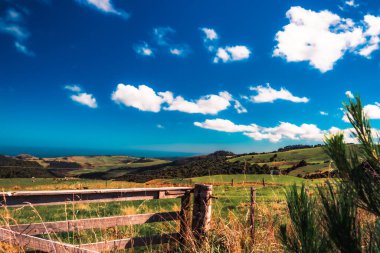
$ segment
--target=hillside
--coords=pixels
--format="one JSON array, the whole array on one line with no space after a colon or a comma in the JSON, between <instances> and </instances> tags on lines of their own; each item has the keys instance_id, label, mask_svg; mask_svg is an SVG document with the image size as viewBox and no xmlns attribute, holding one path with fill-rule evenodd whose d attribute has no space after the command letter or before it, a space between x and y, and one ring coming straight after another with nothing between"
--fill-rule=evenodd
<instances>
[{"instance_id":1,"label":"hillside","mask_svg":"<svg viewBox=\"0 0 380 253\"><path fill-rule=\"evenodd\" d=\"M329 176L328 172L334 170L334 165L330 163L330 160L323 150L322 146L306 146L296 145L282 148L274 152L267 153L238 155L225 151L218 151L208 155L180 158L173 160L167 160L151 158L143 158L127 156L77 156L46 158L39 158L27 155L20 155L16 157L3 157L3 164L7 161L7 169L3 168L2 173L3 177L29 177L30 171L25 169L25 167L34 167L38 168L35 175L50 177L52 172L55 176L66 176L93 179L111 179L141 182L157 179L187 178L211 175L226 174L269 174L274 170L281 170L281 174L300 177L311 178L315 178ZM12 171L8 166L12 165Z\"/></svg>"},{"instance_id":2,"label":"hillside","mask_svg":"<svg viewBox=\"0 0 380 253\"><path fill-rule=\"evenodd\" d=\"M286 172L287 171L289 175L296 176L304 176L310 174L334 170L333 164L331 164L328 155L324 152L323 147L317 146L319 147L303 148L299 148L291 150L249 155L237 156L228 160L232 163L239 161L240 162L246 162L252 164L267 165L270 167L275 167L282 171ZM306 165L295 168L293 168L302 161L306 161Z\"/></svg>"}]
</instances>

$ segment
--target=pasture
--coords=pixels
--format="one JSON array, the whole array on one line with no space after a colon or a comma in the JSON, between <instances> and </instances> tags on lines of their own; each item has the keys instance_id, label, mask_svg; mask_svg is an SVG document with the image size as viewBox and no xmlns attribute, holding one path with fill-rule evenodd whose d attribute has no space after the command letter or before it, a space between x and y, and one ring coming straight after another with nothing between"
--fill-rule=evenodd
<instances>
[{"instance_id":1,"label":"pasture","mask_svg":"<svg viewBox=\"0 0 380 253\"><path fill-rule=\"evenodd\" d=\"M286 209L284 198L284 187L294 184L300 185L304 183L311 188L325 180L308 180L291 176L251 175L216 175L183 179L153 180L144 184L115 181L68 179L0 179L0 184L3 191L28 190L83 189L142 187L185 186L192 185L196 183L214 184L213 192L212 231L214 237L209 243L214 247L228 247L223 244L237 242L249 245L247 220L249 212L250 187L254 186L257 190L256 221L256 231L257 237L254 248L258 251L273 252L280 252L281 248L275 236L275 229L279 223L284 221ZM79 204L71 204L55 206L25 206L20 208L1 209L1 221L2 225L75 219L136 214L152 212L178 211L180 207L180 199L169 199L164 200ZM178 222L172 221L170 222L145 224L107 229L95 229L87 231L60 233L49 235L63 242L72 243L85 243L141 235L148 235L172 232L179 228ZM169 246L161 245L138 248L135 250L155 252L165 251ZM226 237L227 243L218 241L220 236ZM228 245L229 248L238 247L237 245ZM233 178L234 186L230 185Z\"/></svg>"}]
</instances>

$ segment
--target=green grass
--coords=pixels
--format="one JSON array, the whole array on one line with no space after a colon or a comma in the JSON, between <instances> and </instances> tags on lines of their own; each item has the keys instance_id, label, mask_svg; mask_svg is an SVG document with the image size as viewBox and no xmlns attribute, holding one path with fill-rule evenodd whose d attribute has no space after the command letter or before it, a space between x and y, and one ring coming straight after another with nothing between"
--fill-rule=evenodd
<instances>
[{"instance_id":1,"label":"green grass","mask_svg":"<svg viewBox=\"0 0 380 253\"><path fill-rule=\"evenodd\" d=\"M330 159L320 146L315 148L312 148L292 150L283 152L270 153L253 155L248 155L230 159L229 161L233 162L238 161L246 161L252 163L266 163L270 162L270 158L275 154L277 154L276 161L285 161L290 162L295 161L300 162L298 161L304 160L308 162L322 162Z\"/></svg>"},{"instance_id":2,"label":"green grass","mask_svg":"<svg viewBox=\"0 0 380 253\"><path fill-rule=\"evenodd\" d=\"M105 188L121 188L140 187L144 187L144 184L126 182L124 181L97 180L75 179L65 179L43 178L38 178L34 179L28 178L10 178L8 179L0 179L0 191L11 191L34 190L55 190L66 189Z\"/></svg>"},{"instance_id":3,"label":"green grass","mask_svg":"<svg viewBox=\"0 0 380 253\"><path fill-rule=\"evenodd\" d=\"M275 176L264 174L250 174L244 175L238 174L240 175L222 175L208 176L192 178L192 182L197 183L208 183L212 184L219 183L230 183L233 178L234 183L262 183L263 178L266 183L271 183L284 186L289 185L295 184L310 183L315 181L308 180L292 176L283 175Z\"/></svg>"},{"instance_id":4,"label":"green grass","mask_svg":"<svg viewBox=\"0 0 380 253\"><path fill-rule=\"evenodd\" d=\"M145 187L143 186L156 187L170 186L174 184L185 185L193 185L197 183L206 183L214 185L213 189L212 210L213 220L223 219L227 222L231 215L241 220L245 220L249 211L250 189L253 185L257 190L257 204L259 220L263 207L267 213L264 220L270 217L283 217L285 213L285 187L294 184L300 185L304 183L312 188L317 184L321 184L325 180L308 180L291 176L251 175L216 175L183 179L155 180L146 184L134 184L126 182L109 182L98 180L83 180L71 179L66 181L62 180L48 179L0 179L0 188L7 190L38 190L69 189L96 188ZM165 199L163 200L137 201L82 204L72 204L53 206L43 206L31 207L27 205L21 208L9 208L7 212L4 208L0 208L0 225L6 221L15 224L76 219L101 217L142 213L161 212L179 210L180 204L180 199ZM178 222L164 222L129 226L99 230L99 229L88 230L77 233L60 233L52 236L64 242L71 243L87 243L109 239L142 236L178 231ZM270 209L274 205L278 205L275 216ZM233 178L235 186L229 186ZM265 188L262 184L263 179L266 184ZM4 217L13 217L9 221ZM141 248L141 253L147 249Z\"/></svg>"}]
</instances>

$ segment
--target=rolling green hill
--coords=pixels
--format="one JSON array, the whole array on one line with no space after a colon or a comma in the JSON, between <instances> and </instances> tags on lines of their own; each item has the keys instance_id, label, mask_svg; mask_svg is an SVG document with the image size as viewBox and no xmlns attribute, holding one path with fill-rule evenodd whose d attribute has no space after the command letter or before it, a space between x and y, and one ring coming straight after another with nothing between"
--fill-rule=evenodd
<instances>
[{"instance_id":1,"label":"rolling green hill","mask_svg":"<svg viewBox=\"0 0 380 253\"><path fill-rule=\"evenodd\" d=\"M262 166L266 164L268 166L277 168L282 171L290 170L287 175L293 176L297 176L302 177L309 174L319 173L334 170L334 165L330 161L328 155L324 152L323 147L312 147L308 148L297 149L277 152L257 154L253 154L247 155L237 156L227 160L232 163L238 162L242 162L252 164L258 164ZM291 169L293 167L298 165L301 161L305 161L307 166L302 166L297 168Z\"/></svg>"}]
</instances>

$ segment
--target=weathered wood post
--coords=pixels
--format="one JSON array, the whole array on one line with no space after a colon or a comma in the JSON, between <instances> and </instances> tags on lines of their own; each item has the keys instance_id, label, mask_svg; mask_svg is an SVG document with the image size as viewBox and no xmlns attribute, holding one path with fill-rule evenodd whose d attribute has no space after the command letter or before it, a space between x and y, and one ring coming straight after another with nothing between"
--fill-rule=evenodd
<instances>
[{"instance_id":1,"label":"weathered wood post","mask_svg":"<svg viewBox=\"0 0 380 253\"><path fill-rule=\"evenodd\" d=\"M189 233L191 224L190 217L190 206L191 208L190 201L190 195L191 197L190 191L186 191L186 192L181 198L180 220L180 244L184 244L187 239L189 239Z\"/></svg>"},{"instance_id":2,"label":"weathered wood post","mask_svg":"<svg viewBox=\"0 0 380 253\"><path fill-rule=\"evenodd\" d=\"M195 183L194 194L193 214L192 221L192 229L195 239L202 240L209 230L210 229L211 215L212 207L211 203L212 191L212 185L196 184Z\"/></svg>"},{"instance_id":3,"label":"weathered wood post","mask_svg":"<svg viewBox=\"0 0 380 253\"><path fill-rule=\"evenodd\" d=\"M263 177L262 182L263 187L265 187L265 179Z\"/></svg>"},{"instance_id":4,"label":"weathered wood post","mask_svg":"<svg viewBox=\"0 0 380 253\"><path fill-rule=\"evenodd\" d=\"M256 189L253 187L251 187L250 192L250 233L252 241L252 243L254 243L255 237L255 214L256 196Z\"/></svg>"},{"instance_id":5,"label":"weathered wood post","mask_svg":"<svg viewBox=\"0 0 380 253\"><path fill-rule=\"evenodd\" d=\"M231 185L233 188L234 184L234 179L232 177L231 181Z\"/></svg>"}]
</instances>

